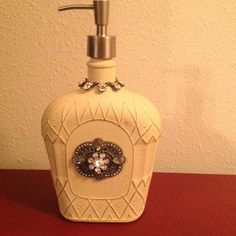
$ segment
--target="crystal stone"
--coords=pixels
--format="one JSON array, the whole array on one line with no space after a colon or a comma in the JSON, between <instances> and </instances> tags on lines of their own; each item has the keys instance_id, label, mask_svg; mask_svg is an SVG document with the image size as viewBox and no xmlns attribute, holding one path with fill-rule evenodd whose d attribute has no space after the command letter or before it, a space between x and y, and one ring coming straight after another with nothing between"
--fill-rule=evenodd
<instances>
[{"instance_id":1,"label":"crystal stone","mask_svg":"<svg viewBox=\"0 0 236 236\"><path fill-rule=\"evenodd\" d=\"M106 91L106 85L104 84L98 84L98 88L100 92L102 92Z\"/></svg>"},{"instance_id":2,"label":"crystal stone","mask_svg":"<svg viewBox=\"0 0 236 236\"><path fill-rule=\"evenodd\" d=\"M80 80L79 85L80 87L84 86L84 84L88 81L85 79L81 81Z\"/></svg>"},{"instance_id":3,"label":"crystal stone","mask_svg":"<svg viewBox=\"0 0 236 236\"><path fill-rule=\"evenodd\" d=\"M93 170L95 168L94 164L90 164L89 167L90 170Z\"/></svg>"},{"instance_id":4,"label":"crystal stone","mask_svg":"<svg viewBox=\"0 0 236 236\"><path fill-rule=\"evenodd\" d=\"M101 169L99 168L95 168L95 172L98 174L101 174Z\"/></svg>"},{"instance_id":5,"label":"crystal stone","mask_svg":"<svg viewBox=\"0 0 236 236\"><path fill-rule=\"evenodd\" d=\"M106 157L105 153L102 153L98 156L101 158L105 158Z\"/></svg>"},{"instance_id":6,"label":"crystal stone","mask_svg":"<svg viewBox=\"0 0 236 236\"><path fill-rule=\"evenodd\" d=\"M104 166L101 166L102 171L103 170L107 170L107 166L106 165L102 165Z\"/></svg>"},{"instance_id":7,"label":"crystal stone","mask_svg":"<svg viewBox=\"0 0 236 236\"><path fill-rule=\"evenodd\" d=\"M87 90L91 88L93 84L94 83L88 82L87 82L83 85L83 89Z\"/></svg>"},{"instance_id":8,"label":"crystal stone","mask_svg":"<svg viewBox=\"0 0 236 236\"><path fill-rule=\"evenodd\" d=\"M97 158L96 158L93 163L95 166L101 168L102 165L103 167L104 163L103 159Z\"/></svg>"},{"instance_id":9,"label":"crystal stone","mask_svg":"<svg viewBox=\"0 0 236 236\"><path fill-rule=\"evenodd\" d=\"M115 82L113 85L116 90L117 88L117 90L121 89L121 84L119 82Z\"/></svg>"},{"instance_id":10,"label":"crystal stone","mask_svg":"<svg viewBox=\"0 0 236 236\"><path fill-rule=\"evenodd\" d=\"M95 153L93 153L93 158L97 158L99 155L97 152Z\"/></svg>"}]
</instances>

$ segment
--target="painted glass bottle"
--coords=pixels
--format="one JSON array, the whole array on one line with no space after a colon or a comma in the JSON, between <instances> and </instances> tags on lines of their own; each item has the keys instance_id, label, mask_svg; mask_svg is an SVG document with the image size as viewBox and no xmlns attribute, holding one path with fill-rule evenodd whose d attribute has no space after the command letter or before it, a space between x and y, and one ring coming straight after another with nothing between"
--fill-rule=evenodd
<instances>
[{"instance_id":1,"label":"painted glass bottle","mask_svg":"<svg viewBox=\"0 0 236 236\"><path fill-rule=\"evenodd\" d=\"M73 5L60 8L60 10L77 9L83 8L94 9L97 28L97 36L88 36L88 56L91 58L87 64L88 68L88 78L80 82L79 89L55 99L45 110L42 120L42 135L44 139L49 159L54 186L56 191L61 214L67 219L74 221L97 222L129 222L138 219L144 210L153 170L160 133L160 117L158 112L151 102L142 96L131 92L124 88L124 84L116 78L116 64L114 60L115 54L115 36L107 36L107 30L109 6L109 0L95 0L92 5Z\"/></svg>"}]
</instances>

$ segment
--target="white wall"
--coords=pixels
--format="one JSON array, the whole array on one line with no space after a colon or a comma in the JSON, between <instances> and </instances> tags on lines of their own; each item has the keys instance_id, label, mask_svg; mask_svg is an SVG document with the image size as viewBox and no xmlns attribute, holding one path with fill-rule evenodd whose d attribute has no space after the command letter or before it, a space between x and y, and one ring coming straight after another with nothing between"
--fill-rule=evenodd
<instances>
[{"instance_id":1,"label":"white wall","mask_svg":"<svg viewBox=\"0 0 236 236\"><path fill-rule=\"evenodd\" d=\"M110 34L115 34L118 40L117 51L118 77L126 83L127 88L143 95L150 99L159 109L162 115L163 126L161 143L157 157L156 170L168 172L225 173L236 173L236 30L236 1L232 0L223 1L207 0L175 0L171 1L161 0L156 1L140 0L135 1L125 0L111 1ZM0 7L0 89L0 143L1 147L0 158L0 168L22 168L45 169L49 168L46 152L40 133L40 121L43 111L48 103L57 96L77 88L77 82L86 76L86 34L94 34L95 30L92 17L92 12L80 11L58 13L57 7L66 3L80 3L84 1L66 1L27 0L23 1L2 1Z\"/></svg>"}]
</instances>

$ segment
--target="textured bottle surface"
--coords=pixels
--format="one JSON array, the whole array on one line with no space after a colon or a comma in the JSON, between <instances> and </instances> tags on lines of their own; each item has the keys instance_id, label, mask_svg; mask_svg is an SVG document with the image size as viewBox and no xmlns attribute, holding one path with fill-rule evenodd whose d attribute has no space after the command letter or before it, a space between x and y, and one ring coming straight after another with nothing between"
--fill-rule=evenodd
<instances>
[{"instance_id":1,"label":"textured bottle surface","mask_svg":"<svg viewBox=\"0 0 236 236\"><path fill-rule=\"evenodd\" d=\"M142 213L145 207L149 186L151 179L157 146L160 133L160 121L159 114L155 108L147 99L123 89L117 92L109 90L104 93L99 93L95 90L87 91L79 90L68 94L58 98L48 106L43 116L42 123L42 134L44 138L49 158L53 180L57 195L59 206L61 213L64 217L73 221L118 222L128 222L137 219ZM120 173L112 177L99 180L81 175L77 171L72 160L76 149L81 143L92 141L97 138L111 142L120 146L126 158L126 160Z\"/></svg>"},{"instance_id":2,"label":"textured bottle surface","mask_svg":"<svg viewBox=\"0 0 236 236\"><path fill-rule=\"evenodd\" d=\"M80 89L58 98L50 104L43 115L42 124L42 132L45 142L51 167L51 171L61 213L64 217L73 221L118 222L128 222L137 219L142 213L144 209L151 179L156 150L160 133L160 121L159 114L153 105L146 99L125 89L115 91L109 88L103 93L99 92L95 87L88 91ZM89 60L88 65L88 80L102 83L115 80L115 62L111 60ZM94 140L102 140L104 145L96 146ZM119 158L124 158L125 162L120 165L116 165ZM97 176L101 177L103 173L105 178L91 178ZM101 146L103 151L95 151ZM107 160L109 164L105 164ZM93 174L94 176L87 176Z\"/></svg>"}]
</instances>

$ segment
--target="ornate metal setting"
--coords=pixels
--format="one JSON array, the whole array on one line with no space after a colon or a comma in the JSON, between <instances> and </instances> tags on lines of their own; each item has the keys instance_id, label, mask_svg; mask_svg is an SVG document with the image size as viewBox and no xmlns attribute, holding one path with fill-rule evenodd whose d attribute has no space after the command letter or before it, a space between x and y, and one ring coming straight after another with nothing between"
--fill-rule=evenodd
<instances>
[{"instance_id":1,"label":"ornate metal setting","mask_svg":"<svg viewBox=\"0 0 236 236\"><path fill-rule=\"evenodd\" d=\"M113 90L117 91L121 89L123 86L124 88L124 83L120 81L118 81L117 77L116 80L113 82L108 82L101 84L103 83L93 82L89 81L87 78L79 82L79 87L85 90L90 90L92 88L97 86L99 91L101 92L101 93L106 91L107 87L111 87Z\"/></svg>"},{"instance_id":2,"label":"ornate metal setting","mask_svg":"<svg viewBox=\"0 0 236 236\"><path fill-rule=\"evenodd\" d=\"M110 142L97 138L93 141L89 141L81 144L77 147L75 151L75 155L72 160L78 172L79 173L84 176L99 179L116 176L122 169L124 163L125 163L126 159L121 148L117 144Z\"/></svg>"}]
</instances>

